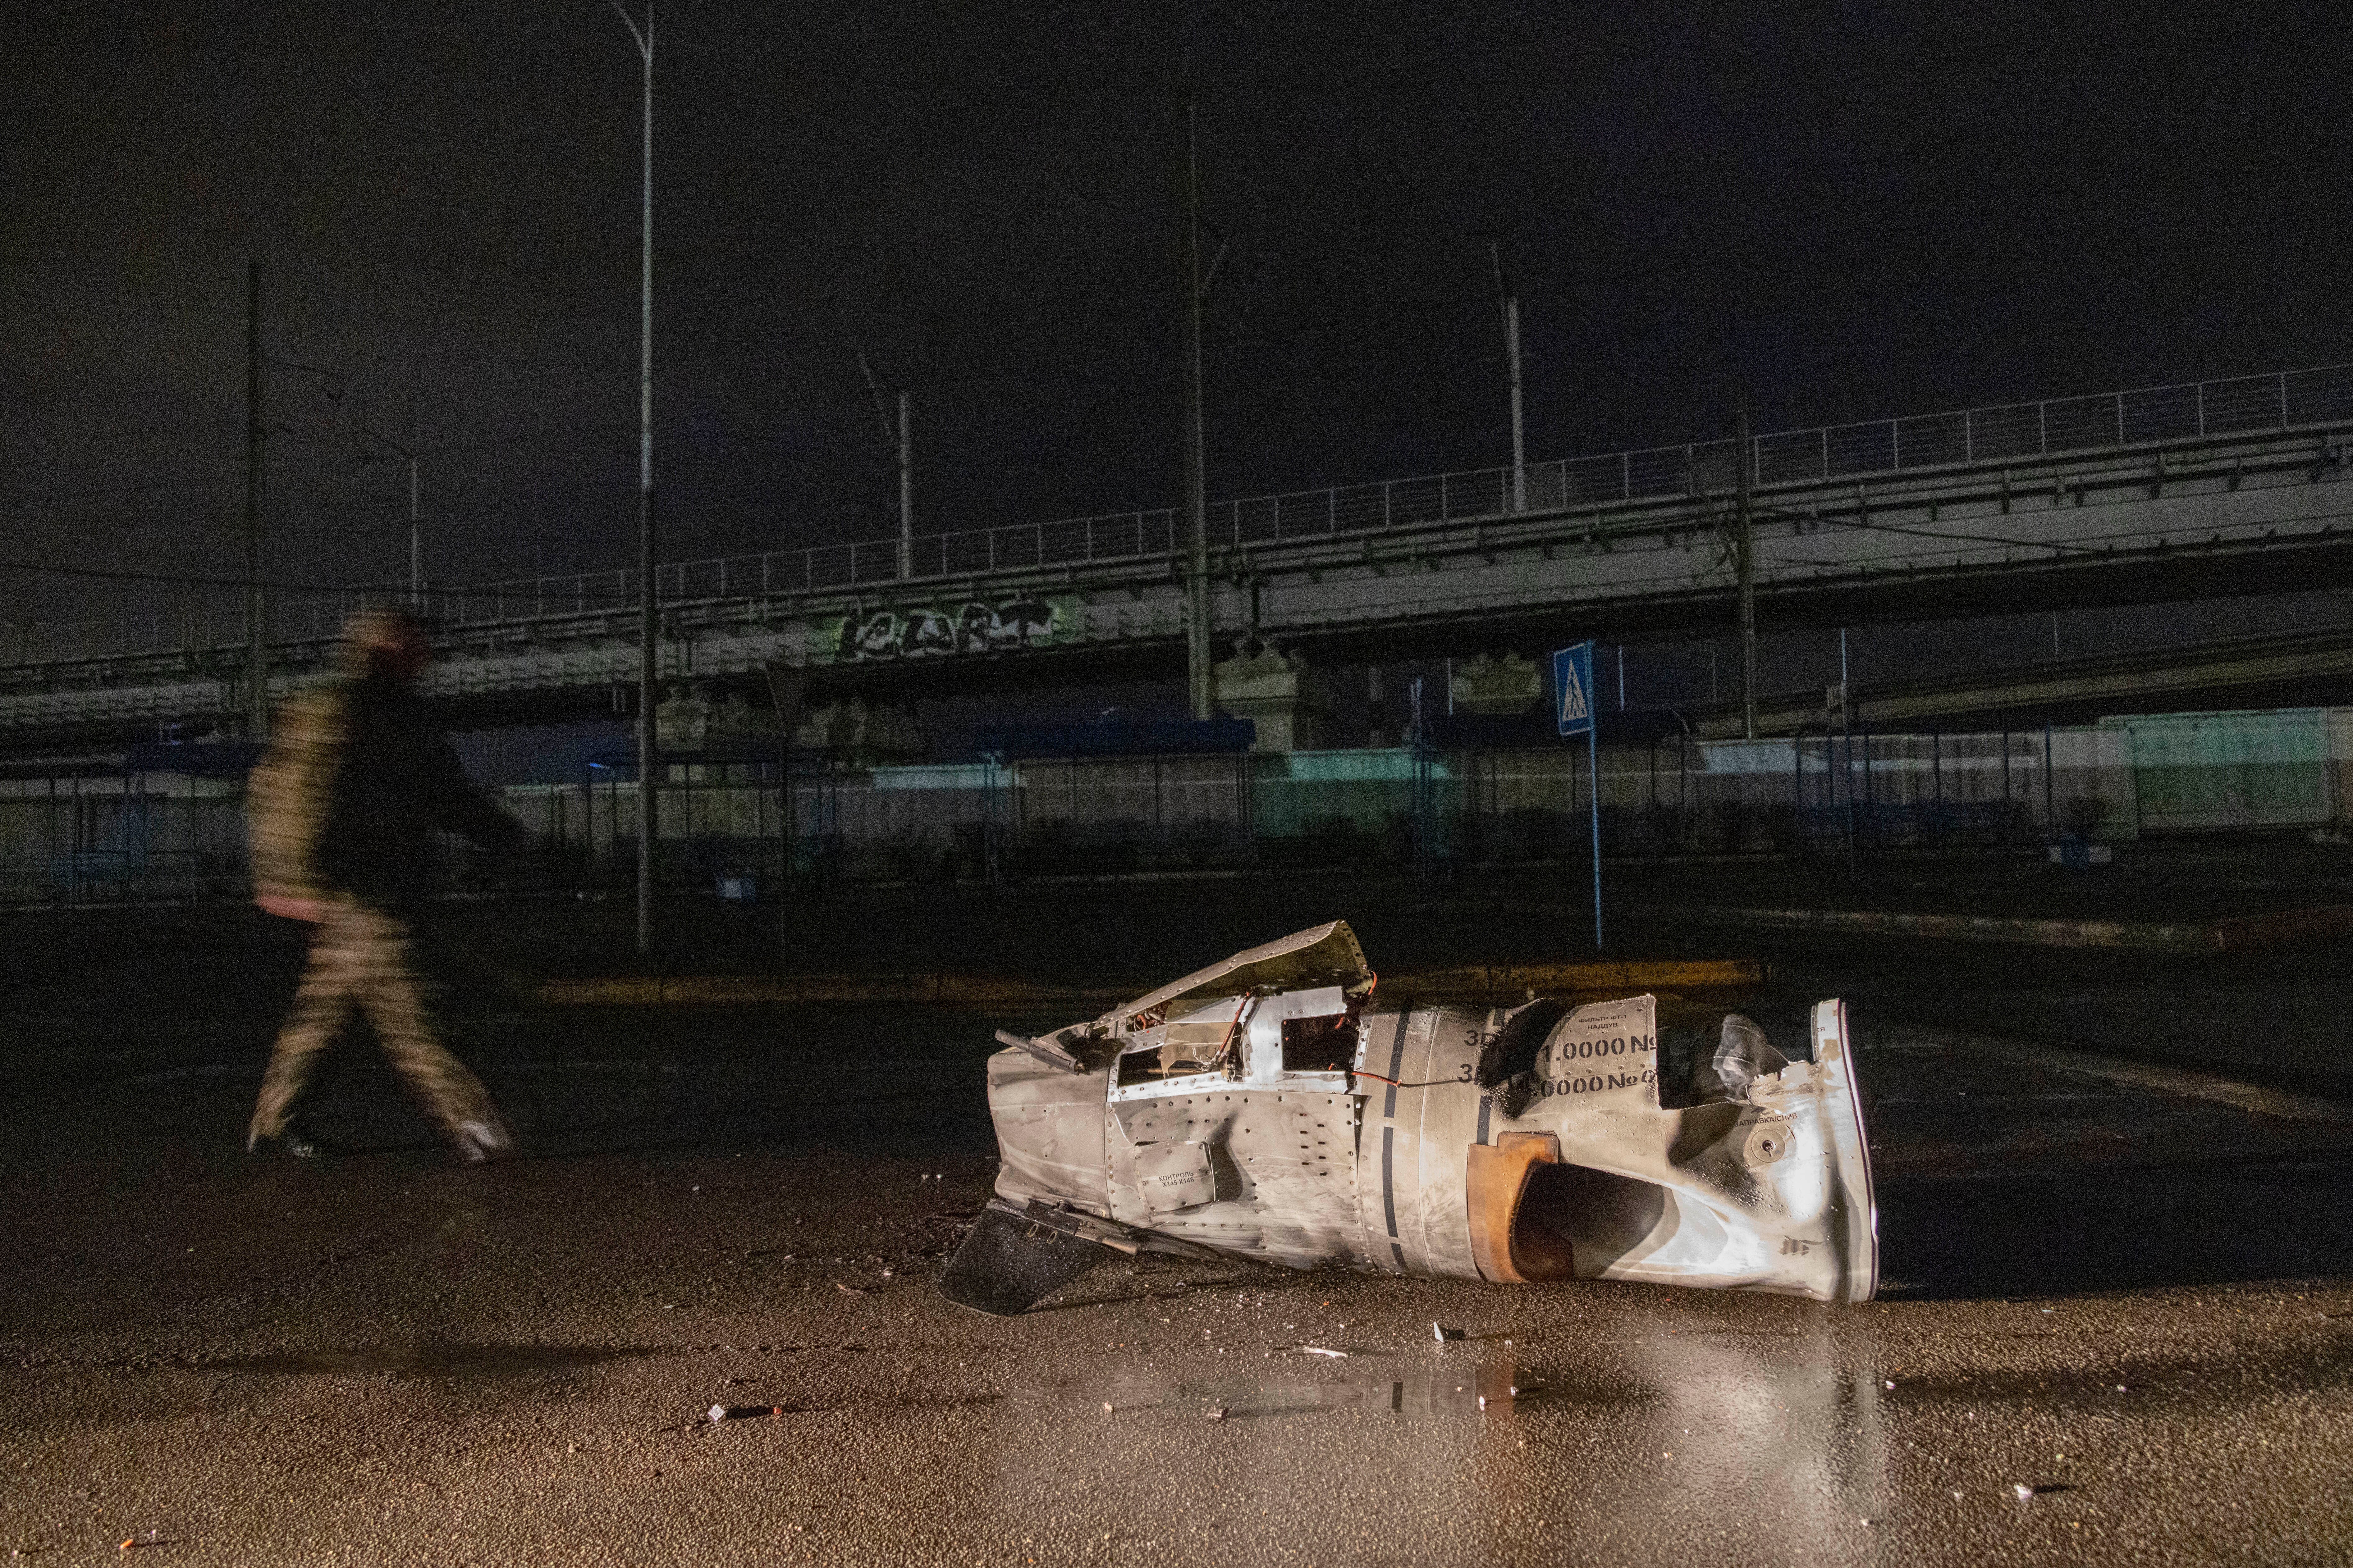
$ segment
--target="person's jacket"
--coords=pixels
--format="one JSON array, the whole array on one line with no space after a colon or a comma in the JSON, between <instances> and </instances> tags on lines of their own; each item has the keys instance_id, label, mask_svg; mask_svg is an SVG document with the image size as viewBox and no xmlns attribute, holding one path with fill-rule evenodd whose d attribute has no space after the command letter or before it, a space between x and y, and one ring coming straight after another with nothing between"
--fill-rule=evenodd
<instances>
[{"instance_id":1,"label":"person's jacket","mask_svg":"<svg viewBox=\"0 0 2353 1568\"><path fill-rule=\"evenodd\" d=\"M453 749L421 701L404 683L371 675L341 679L291 704L263 769L258 771L253 809L258 884L307 895L346 893L375 904L413 904L429 891L433 831L448 829L490 847L512 848L526 837L523 828L468 778Z\"/></svg>"}]
</instances>

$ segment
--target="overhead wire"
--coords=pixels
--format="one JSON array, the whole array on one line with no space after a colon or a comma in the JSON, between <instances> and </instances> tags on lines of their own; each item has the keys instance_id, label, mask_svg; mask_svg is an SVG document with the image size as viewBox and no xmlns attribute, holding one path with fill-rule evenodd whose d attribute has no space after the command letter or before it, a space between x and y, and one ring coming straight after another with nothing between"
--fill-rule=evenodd
<instances>
[{"instance_id":1,"label":"overhead wire","mask_svg":"<svg viewBox=\"0 0 2353 1568\"><path fill-rule=\"evenodd\" d=\"M87 579L161 584L181 586L219 587L243 591L255 584L270 591L306 592L336 595L355 591L348 584L323 584L265 579L256 584L243 578L210 577L192 574L148 573L93 568L71 567L0 559L0 571Z\"/></svg>"},{"instance_id":2,"label":"overhead wire","mask_svg":"<svg viewBox=\"0 0 2353 1568\"><path fill-rule=\"evenodd\" d=\"M1222 341L1237 344L1271 342L1358 326L1372 327L1491 302L1483 296L1451 295L1229 334ZM1095 354L1015 362L957 374L936 374L906 383L910 391L935 392L991 384L1030 377L1113 374L1132 361L1118 356ZM617 416L608 419L580 421L470 439L419 445L414 448L419 459L494 451L638 429L636 417ZM673 429L712 420L864 401L863 386L849 385L836 390L761 396L656 416L655 429ZM43 501L113 499L233 481L244 475L241 462L166 479L90 485L69 489L19 489L0 493L0 500ZM272 466L272 473L332 470L363 460L355 456ZM853 344L858 335L846 329L801 336L797 345ZM983 314L980 321L1050 309L1059 301L1043 300ZM586 384L603 372L594 369L552 374L549 384ZM367 377L417 395L419 387L407 377ZM765 344L711 356L708 362L772 352ZM295 362L274 359L271 363L313 374L342 374ZM118 433L162 436L177 432L118 426ZM305 432L282 431L281 437L305 439ZM873 335L884 341L902 335L885 331ZM1123 324L1142 327L1147 319L1140 317Z\"/></svg>"}]
</instances>

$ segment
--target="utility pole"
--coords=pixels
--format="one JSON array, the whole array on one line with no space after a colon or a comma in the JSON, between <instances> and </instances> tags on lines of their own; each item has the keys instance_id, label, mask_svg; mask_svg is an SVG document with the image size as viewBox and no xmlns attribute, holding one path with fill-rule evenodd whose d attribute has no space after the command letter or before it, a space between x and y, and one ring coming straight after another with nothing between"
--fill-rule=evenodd
<instances>
[{"instance_id":1,"label":"utility pole","mask_svg":"<svg viewBox=\"0 0 2353 1568\"><path fill-rule=\"evenodd\" d=\"M909 396L902 387L897 394L897 453L899 479L901 541L900 567L902 578L914 575L913 497Z\"/></svg>"},{"instance_id":2,"label":"utility pole","mask_svg":"<svg viewBox=\"0 0 2353 1568\"><path fill-rule=\"evenodd\" d=\"M1203 401L1202 323L1205 287L1201 266L1196 105L1189 90L1185 100L1187 141L1185 178L1186 333L1185 344L1183 480L1187 558L1188 690L1193 719L1211 719L1214 708L1206 513Z\"/></svg>"},{"instance_id":3,"label":"utility pole","mask_svg":"<svg viewBox=\"0 0 2353 1568\"><path fill-rule=\"evenodd\" d=\"M409 487L409 580L412 614L422 616L426 610L422 576L421 520L418 463L414 452L406 453Z\"/></svg>"},{"instance_id":4,"label":"utility pole","mask_svg":"<svg viewBox=\"0 0 2353 1568\"><path fill-rule=\"evenodd\" d=\"M263 360L260 336L261 263L248 260L248 323L247 365L247 583L246 615L248 639L248 739L258 743L267 739L269 716L262 576L262 521L266 429L263 406Z\"/></svg>"},{"instance_id":5,"label":"utility pole","mask_svg":"<svg viewBox=\"0 0 2353 1568\"><path fill-rule=\"evenodd\" d=\"M412 614L421 616L427 612L423 589L419 471L417 455L407 446L383 434L372 426L364 400L359 426L360 434L406 458L408 484L409 561L409 607ZM364 459L370 453L362 447L360 456Z\"/></svg>"},{"instance_id":6,"label":"utility pole","mask_svg":"<svg viewBox=\"0 0 2353 1568\"><path fill-rule=\"evenodd\" d=\"M1491 237L1491 258L1502 315L1508 374L1512 445L1512 477L1510 510L1515 512L1525 510L1524 410L1522 357L1520 340L1519 302L1506 282L1500 260L1499 245Z\"/></svg>"},{"instance_id":7,"label":"utility pole","mask_svg":"<svg viewBox=\"0 0 2353 1568\"><path fill-rule=\"evenodd\" d=\"M1736 553L1743 665L1743 733L1746 740L1757 739L1757 659L1752 510L1751 505L1749 417L1744 400L1736 411Z\"/></svg>"},{"instance_id":8,"label":"utility pole","mask_svg":"<svg viewBox=\"0 0 2353 1568\"><path fill-rule=\"evenodd\" d=\"M640 578L639 685L638 725L638 847L637 952L641 958L652 952L653 846L658 830L657 645L659 626L653 465L652 225L654 16L651 0L648 0L642 32L617 0L611 4L631 33L643 62L639 574Z\"/></svg>"},{"instance_id":9,"label":"utility pole","mask_svg":"<svg viewBox=\"0 0 2353 1568\"><path fill-rule=\"evenodd\" d=\"M909 396L903 388L897 390L895 423L884 401L880 383L862 348L857 351L860 367L886 434L894 445L898 468L899 488L900 537L898 575L902 579L913 576L913 533L912 452Z\"/></svg>"}]
</instances>

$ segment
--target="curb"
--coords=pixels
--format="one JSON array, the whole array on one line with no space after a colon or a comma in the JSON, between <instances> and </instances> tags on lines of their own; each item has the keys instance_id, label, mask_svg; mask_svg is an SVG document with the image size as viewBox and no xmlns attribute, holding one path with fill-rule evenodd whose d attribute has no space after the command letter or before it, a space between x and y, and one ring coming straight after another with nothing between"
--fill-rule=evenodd
<instances>
[{"instance_id":1,"label":"curb","mask_svg":"<svg viewBox=\"0 0 2353 1568\"><path fill-rule=\"evenodd\" d=\"M2071 1046L1962 1030L1906 1026L1901 1034L1953 1050L1989 1055L2032 1066L2227 1105L2247 1112L2291 1120L2328 1122L2353 1122L2353 1104L2323 1095L2247 1082L2211 1070L2141 1060Z\"/></svg>"},{"instance_id":2,"label":"curb","mask_svg":"<svg viewBox=\"0 0 2353 1568\"><path fill-rule=\"evenodd\" d=\"M1871 935L2072 948L2113 949L2209 955L2233 953L2325 940L2353 931L2353 906L2331 905L2198 924L2178 924L1901 913L1885 911L1697 908L1644 911L1651 917L1665 916L1701 924L1757 929L1808 930Z\"/></svg>"},{"instance_id":3,"label":"curb","mask_svg":"<svg viewBox=\"0 0 2353 1568\"><path fill-rule=\"evenodd\" d=\"M571 977L543 981L533 994L537 1004L554 1006L875 1005L1022 1008L1122 1003L1148 993L1148 986L1110 988L1061 986L956 973ZM1515 998L1528 992L1618 992L1753 989L1766 983L1766 965L1758 959L1594 963L1457 967L1382 978L1389 993L1418 997Z\"/></svg>"}]
</instances>

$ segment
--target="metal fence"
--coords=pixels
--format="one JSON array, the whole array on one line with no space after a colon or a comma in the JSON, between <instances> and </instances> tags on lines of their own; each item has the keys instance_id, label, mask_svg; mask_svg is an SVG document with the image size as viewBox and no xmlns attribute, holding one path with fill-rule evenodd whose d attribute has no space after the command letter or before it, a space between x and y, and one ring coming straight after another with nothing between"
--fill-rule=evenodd
<instances>
[{"instance_id":1,"label":"metal fence","mask_svg":"<svg viewBox=\"0 0 2353 1568\"><path fill-rule=\"evenodd\" d=\"M656 877L665 889L709 890L733 878L905 882L1237 867L1408 864L1421 851L1466 863L1510 864L1583 856L1591 785L1581 749L1557 746L1425 752L1388 750L948 763L797 774L787 806L772 764L731 763L663 786ZM1863 733L1603 747L1599 759L1601 829L1607 855L1799 854L1908 847L2026 847L2067 833L2114 840L2193 830L2301 829L2345 823L2353 803L2353 708L2117 718L2097 725L2007 731ZM86 906L245 898L244 803L235 784L181 782L154 789L136 776L0 782L0 905ZM506 788L503 801L529 826L532 849L519 856L452 855L450 886L483 892L622 892L634 884L638 819L635 785L603 771L594 782Z\"/></svg>"},{"instance_id":2,"label":"metal fence","mask_svg":"<svg viewBox=\"0 0 2353 1568\"><path fill-rule=\"evenodd\" d=\"M2353 423L2353 363L1751 436L1751 478L1758 484L1803 483L2137 447L2155 443ZM1737 442L1727 439L1531 464L1515 473L1509 466L1219 502L1207 509L1211 548L1325 539L1406 526L1713 493L1736 483ZM656 568L658 596L664 602L800 595L1038 568L1171 556L1182 544L1176 510L1160 509L917 537L902 563L899 540L879 540L679 563ZM247 639L244 612L236 607L50 626L0 626L0 663L20 665L241 647ZM428 590L434 612L455 625L486 624L628 608L638 604L639 574L615 570ZM330 637L363 605L406 602L409 589L387 585L272 605L267 632L273 642Z\"/></svg>"}]
</instances>

